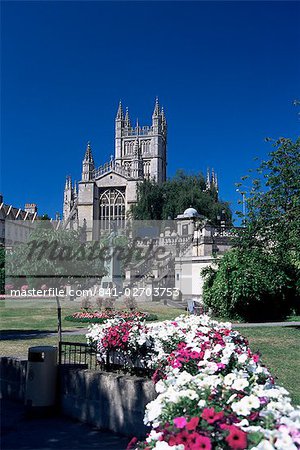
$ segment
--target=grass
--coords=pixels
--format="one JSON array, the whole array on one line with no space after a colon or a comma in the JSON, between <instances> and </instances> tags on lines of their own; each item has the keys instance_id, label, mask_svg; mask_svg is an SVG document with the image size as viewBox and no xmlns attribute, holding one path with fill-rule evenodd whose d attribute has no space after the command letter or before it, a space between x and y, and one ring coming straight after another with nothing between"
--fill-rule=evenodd
<instances>
[{"instance_id":1,"label":"grass","mask_svg":"<svg viewBox=\"0 0 300 450\"><path fill-rule=\"evenodd\" d=\"M260 351L263 364L268 367L270 371L275 378L277 384L281 385L287 389L290 393L294 404L300 405L300 360L299 356L300 340L300 331L299 327L264 327L240 328L235 328L244 336L248 339L252 351Z\"/></svg>"},{"instance_id":2,"label":"grass","mask_svg":"<svg viewBox=\"0 0 300 450\"><path fill-rule=\"evenodd\" d=\"M40 300L36 301L16 300L12 300L3 302L0 307L1 318L0 322L2 330L46 330L55 331L57 327L57 309L55 301L50 300L44 301ZM139 302L138 305L139 310L156 314L159 320L172 319L185 311L173 308L157 303L143 303ZM80 303L77 302L61 301L62 313L62 326L64 330L86 327L86 324L70 322L65 320L65 317L75 312L80 310ZM115 308L122 308L122 304L117 303Z\"/></svg>"},{"instance_id":3,"label":"grass","mask_svg":"<svg viewBox=\"0 0 300 450\"><path fill-rule=\"evenodd\" d=\"M277 383L285 387L291 394L294 404L300 404L300 361L299 357L300 339L300 330L293 326L283 327L261 327L239 328L237 324L236 329L249 340L250 346L253 351L259 350L262 355L262 362L269 368ZM28 347L39 345L57 345L57 336L47 336L46 331L55 332L57 328L57 315L55 302L50 303L28 304L24 300L17 303L4 302L0 307L1 321L1 330L20 333L20 339L5 339L5 333L1 342L1 354L7 356L27 357ZM154 303L139 303L139 310L157 314L160 320L172 319L185 311ZM86 324L74 323L65 321L64 317L80 309L80 303L62 303L62 324L63 330L78 329L86 328ZM84 329L81 335L68 335L65 340L77 342L85 342ZM297 315L289 320L296 320L300 319Z\"/></svg>"},{"instance_id":4,"label":"grass","mask_svg":"<svg viewBox=\"0 0 300 450\"><path fill-rule=\"evenodd\" d=\"M36 337L28 336L24 333L20 339L16 340L12 340L10 339L1 341L1 353L2 355L15 357L23 359L27 359L28 351L28 347L39 346L58 346L58 340L57 336L53 336L49 337L44 335L41 335ZM85 335L84 334L80 335L68 335L63 339L69 342L86 342Z\"/></svg>"}]
</instances>

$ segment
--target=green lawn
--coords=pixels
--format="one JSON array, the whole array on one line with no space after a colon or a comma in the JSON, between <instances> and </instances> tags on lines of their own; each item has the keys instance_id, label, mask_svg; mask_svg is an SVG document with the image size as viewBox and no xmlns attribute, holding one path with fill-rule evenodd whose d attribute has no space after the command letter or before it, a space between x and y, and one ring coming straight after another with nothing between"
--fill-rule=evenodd
<instances>
[{"instance_id":1,"label":"green lawn","mask_svg":"<svg viewBox=\"0 0 300 450\"><path fill-rule=\"evenodd\" d=\"M236 328L240 333L248 339L252 351L260 351L262 361L269 369L278 384L284 386L291 394L293 403L300 405L300 359L299 355L300 343L300 329L296 327L270 327Z\"/></svg>"},{"instance_id":2,"label":"green lawn","mask_svg":"<svg viewBox=\"0 0 300 450\"><path fill-rule=\"evenodd\" d=\"M1 318L0 320L1 330L50 330L55 331L57 327L57 309L55 301L35 301L35 303L24 300L7 301L0 304L0 312ZM185 311L175 308L171 308L159 303L143 303L139 302L138 306L140 311L151 312L157 314L159 320L172 319ZM63 320L65 317L77 311L80 311L81 304L77 302L66 302L61 301L62 313L62 323L63 329L72 329L87 326L83 324ZM117 302L116 308L124 309L123 305Z\"/></svg>"},{"instance_id":3,"label":"green lawn","mask_svg":"<svg viewBox=\"0 0 300 450\"><path fill-rule=\"evenodd\" d=\"M243 335L249 339L251 349L255 351L259 350L262 355L262 362L268 367L278 383L286 388L291 393L294 404L300 404L300 360L299 356L300 340L300 330L295 327L261 327L241 328L235 327ZM21 338L17 340L5 339L5 332L1 344L1 355L26 357L29 346L37 345L57 345L57 336L46 337L45 331L57 331L57 316L55 303L50 304L26 305L24 301L16 306L8 303L2 304L0 308L1 320L1 329L6 332L15 330L22 332ZM141 310L156 313L160 320L172 319L184 311L153 303L138 304ZM84 328L86 324L78 324L66 321L64 317L80 309L80 304L69 304L62 304L63 330ZM85 335L77 335L67 336L63 339L70 341L85 342ZM297 321L298 317L292 319Z\"/></svg>"}]
</instances>

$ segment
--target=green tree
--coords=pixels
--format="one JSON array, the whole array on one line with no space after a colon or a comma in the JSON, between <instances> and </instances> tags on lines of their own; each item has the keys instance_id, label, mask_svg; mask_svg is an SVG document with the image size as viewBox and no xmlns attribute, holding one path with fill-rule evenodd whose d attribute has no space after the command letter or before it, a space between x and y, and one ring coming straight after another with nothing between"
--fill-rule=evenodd
<instances>
[{"instance_id":1,"label":"green tree","mask_svg":"<svg viewBox=\"0 0 300 450\"><path fill-rule=\"evenodd\" d=\"M217 224L217 217L222 215L229 226L231 223L231 212L228 203L219 201L215 187L210 190L206 190L205 180L202 174L196 175L187 175L184 171L179 170L174 177L161 184L151 181L145 181L138 186L138 199L137 203L132 209L133 218L139 220L160 220L175 219L178 214L182 214L184 210L192 206L202 215L208 218L213 224Z\"/></svg>"},{"instance_id":2,"label":"green tree","mask_svg":"<svg viewBox=\"0 0 300 450\"><path fill-rule=\"evenodd\" d=\"M275 150L270 153L268 161L263 161L256 170L256 176L251 179L245 176L251 183L251 189L243 191L246 201L246 216L242 217L244 225L239 231L236 245L240 248L247 248L252 247L266 248L284 258L288 258L299 267L300 261L300 223L299 219L300 215L300 137L294 143L291 139L281 138L274 143ZM238 187L242 192L242 183L238 183Z\"/></svg>"},{"instance_id":3,"label":"green tree","mask_svg":"<svg viewBox=\"0 0 300 450\"><path fill-rule=\"evenodd\" d=\"M237 317L247 319L268 319L284 317L292 311L296 312L300 310L300 220L300 139L293 141L282 137L274 143L274 150L270 152L268 160L261 162L255 172L255 177L245 176L237 186L245 198L246 208L246 215L241 215L244 226L237 230L234 242L234 249L227 253L217 264L217 270L205 270L206 281L204 288L204 301L217 312L230 318ZM242 186L246 180L251 186L247 189Z\"/></svg>"},{"instance_id":4,"label":"green tree","mask_svg":"<svg viewBox=\"0 0 300 450\"><path fill-rule=\"evenodd\" d=\"M46 220L38 223L36 227L30 235L28 242L19 245L14 248L11 254L7 255L7 276L12 278L12 284L24 284L24 277L31 287L39 287L43 284L50 286L59 286L67 283L80 282L81 285L86 286L105 275L104 264L104 258L107 257L105 242L85 242L82 236L81 230L67 230L61 229L55 230L50 222Z\"/></svg>"},{"instance_id":5,"label":"green tree","mask_svg":"<svg viewBox=\"0 0 300 450\"><path fill-rule=\"evenodd\" d=\"M206 279L204 285L204 303L213 310L215 314L228 319L239 319L250 321L278 320L287 316L294 307L294 283L287 272L285 264L277 257L264 250L256 248L248 249L240 249L236 248L226 253L215 269L209 268L203 271Z\"/></svg>"}]
</instances>

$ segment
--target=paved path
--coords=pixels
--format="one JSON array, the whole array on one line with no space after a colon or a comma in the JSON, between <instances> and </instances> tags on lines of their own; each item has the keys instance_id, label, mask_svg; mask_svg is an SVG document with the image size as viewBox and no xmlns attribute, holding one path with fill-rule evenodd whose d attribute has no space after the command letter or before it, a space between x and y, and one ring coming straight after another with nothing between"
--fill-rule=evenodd
<instances>
[{"instance_id":1,"label":"paved path","mask_svg":"<svg viewBox=\"0 0 300 450\"><path fill-rule=\"evenodd\" d=\"M111 432L101 431L82 423L70 419L63 416L59 416L46 418L30 418L26 417L22 403L15 402L8 400L2 400L1 403L1 433L1 450L78 450L125 450L129 440L129 438L119 436Z\"/></svg>"},{"instance_id":2,"label":"paved path","mask_svg":"<svg viewBox=\"0 0 300 450\"><path fill-rule=\"evenodd\" d=\"M237 323L233 324L233 327L245 328L250 327L287 327L291 326L293 327L295 326L300 327L300 322L298 321L292 321L290 322L274 322L254 323Z\"/></svg>"},{"instance_id":3,"label":"paved path","mask_svg":"<svg viewBox=\"0 0 300 450\"><path fill-rule=\"evenodd\" d=\"M5 330L0 332L0 340L22 340L38 338L43 338L48 337L57 336L57 331L47 330ZM80 328L72 330L66 330L62 332L63 337L70 335L85 335L87 332L87 328Z\"/></svg>"}]
</instances>

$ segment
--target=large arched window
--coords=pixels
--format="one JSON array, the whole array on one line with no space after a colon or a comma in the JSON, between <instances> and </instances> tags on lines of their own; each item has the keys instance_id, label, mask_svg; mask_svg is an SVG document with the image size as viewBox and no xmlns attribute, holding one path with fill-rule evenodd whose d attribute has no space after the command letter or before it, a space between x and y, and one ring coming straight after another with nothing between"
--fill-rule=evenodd
<instances>
[{"instance_id":1,"label":"large arched window","mask_svg":"<svg viewBox=\"0 0 300 450\"><path fill-rule=\"evenodd\" d=\"M117 189L106 189L100 196L100 214L101 228L107 230L111 229L111 223L114 221L118 227L123 226L125 219L125 190Z\"/></svg>"}]
</instances>

